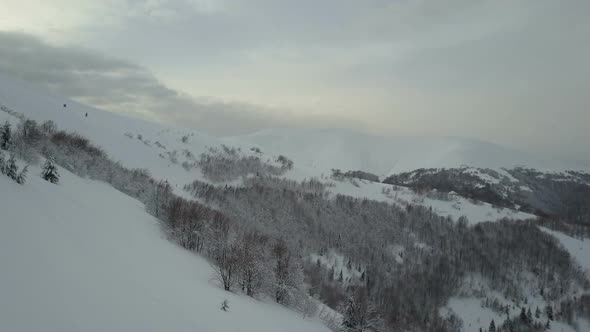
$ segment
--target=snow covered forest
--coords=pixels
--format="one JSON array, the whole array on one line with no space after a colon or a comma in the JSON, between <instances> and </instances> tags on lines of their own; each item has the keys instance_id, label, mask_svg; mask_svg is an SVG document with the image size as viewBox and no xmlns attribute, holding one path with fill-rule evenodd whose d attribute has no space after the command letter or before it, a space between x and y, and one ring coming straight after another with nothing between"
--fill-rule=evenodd
<instances>
[{"instance_id":1,"label":"snow covered forest","mask_svg":"<svg viewBox=\"0 0 590 332\"><path fill-rule=\"evenodd\" d=\"M267 298L299 312L305 317L316 317L324 304L339 314L323 316L325 324L336 331L455 331L465 328L464 321L452 310L445 309L450 300L459 296L481 298L481 306L497 313L503 319L480 322L491 331L544 331L555 322L573 325L580 319L590 319L590 284L588 276L556 238L538 227L560 223L547 214L544 220L513 221L508 219L471 224L465 217L455 218L439 216L431 207L409 204L403 206L365 198L329 193L332 182L319 179L291 180L281 176L294 167L293 161L282 155L275 159L241 155L239 150L225 145L205 151L195 163L205 177L176 190L166 180L156 180L147 169L131 169L111 159L107 152L79 133L62 130L52 120L41 123L22 117L15 131L10 131L8 121L2 132L2 149L12 157L6 163L0 154L3 172L24 185L26 167L19 173L14 171L15 159L31 165L43 165L42 178L50 182L59 183L59 167L83 177L106 182L118 190L144 203L146 211L161 221L162 228L168 238L187 250L207 258L214 269L219 288L259 299ZM346 178L377 182L378 176L360 171L342 173L336 169L331 176L339 182ZM445 187L433 180L417 184L416 190L424 190L428 183L439 190L466 193L464 187ZM384 182L408 185L401 176ZM485 192L478 191L469 198L485 200ZM583 224L577 222L578 229L588 230ZM491 200L495 205L503 202Z\"/></svg>"}]
</instances>

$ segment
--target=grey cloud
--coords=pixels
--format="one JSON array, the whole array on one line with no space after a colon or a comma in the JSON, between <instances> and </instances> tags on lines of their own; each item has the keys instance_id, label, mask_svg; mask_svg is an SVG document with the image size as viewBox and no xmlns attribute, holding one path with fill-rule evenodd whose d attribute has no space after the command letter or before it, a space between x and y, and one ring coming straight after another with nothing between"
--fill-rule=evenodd
<instances>
[{"instance_id":1,"label":"grey cloud","mask_svg":"<svg viewBox=\"0 0 590 332\"><path fill-rule=\"evenodd\" d=\"M195 127L213 134L222 135L240 134L265 128L295 125L305 120L285 110L269 110L259 106L242 103L225 102L209 98L194 98L167 87L145 68L128 62L103 56L98 53L76 47L63 47L51 46L34 37L20 33L0 32L0 71L9 75L47 87L59 94L108 110L139 115L160 121Z\"/></svg>"}]
</instances>

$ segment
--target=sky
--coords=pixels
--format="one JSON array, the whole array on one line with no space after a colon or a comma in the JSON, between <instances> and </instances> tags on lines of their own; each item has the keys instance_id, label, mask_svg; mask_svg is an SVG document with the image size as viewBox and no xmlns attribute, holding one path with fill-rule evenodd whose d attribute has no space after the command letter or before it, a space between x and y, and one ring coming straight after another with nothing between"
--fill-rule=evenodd
<instances>
[{"instance_id":1,"label":"sky","mask_svg":"<svg viewBox=\"0 0 590 332\"><path fill-rule=\"evenodd\" d=\"M590 161L590 21L590 1L584 0L245 0L0 0L0 72L40 84L68 97L111 111L196 128L215 135L237 135L267 128L286 127L346 128L379 135L459 136L483 140L550 157Z\"/></svg>"}]
</instances>

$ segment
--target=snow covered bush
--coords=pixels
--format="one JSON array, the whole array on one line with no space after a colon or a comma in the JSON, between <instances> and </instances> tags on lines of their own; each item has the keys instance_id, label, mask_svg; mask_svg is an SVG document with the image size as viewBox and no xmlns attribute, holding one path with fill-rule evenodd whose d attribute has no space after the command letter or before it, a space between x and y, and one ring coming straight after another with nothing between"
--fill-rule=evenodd
<instances>
[{"instance_id":1,"label":"snow covered bush","mask_svg":"<svg viewBox=\"0 0 590 332\"><path fill-rule=\"evenodd\" d=\"M47 120L41 124L41 132L42 132L44 136L49 136L55 133L57 127L55 123L51 120Z\"/></svg>"},{"instance_id":2,"label":"snow covered bush","mask_svg":"<svg viewBox=\"0 0 590 332\"><path fill-rule=\"evenodd\" d=\"M38 154L39 147L44 141L46 137L41 129L34 120L27 119L20 122L16 130L13 135L12 149L17 156L22 159L31 164L38 164L39 160L39 152Z\"/></svg>"},{"instance_id":3,"label":"snow covered bush","mask_svg":"<svg viewBox=\"0 0 590 332\"><path fill-rule=\"evenodd\" d=\"M217 182L232 181L240 177L249 175L266 176L278 176L283 174L292 168L293 164L290 160L283 156L279 156L275 162L269 161L264 161L257 155L251 155L243 153L240 149L231 148L223 144L220 148L209 148L209 150L201 155L197 163L205 177L212 181Z\"/></svg>"},{"instance_id":4,"label":"snow covered bush","mask_svg":"<svg viewBox=\"0 0 590 332\"><path fill-rule=\"evenodd\" d=\"M220 310L227 312L229 309L229 303L227 299L225 299L222 303L220 308L222 309Z\"/></svg>"}]
</instances>

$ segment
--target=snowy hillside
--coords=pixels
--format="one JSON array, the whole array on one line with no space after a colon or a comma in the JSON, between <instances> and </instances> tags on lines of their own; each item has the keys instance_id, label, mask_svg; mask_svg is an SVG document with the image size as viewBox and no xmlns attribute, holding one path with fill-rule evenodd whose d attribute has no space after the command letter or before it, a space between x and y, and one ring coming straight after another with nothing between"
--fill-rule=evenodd
<instances>
[{"instance_id":1,"label":"snowy hillside","mask_svg":"<svg viewBox=\"0 0 590 332\"><path fill-rule=\"evenodd\" d=\"M535 215L507 208L496 207L489 203L472 201L458 195L448 195L435 192L437 191L419 194L406 187L366 181L355 179L351 181L346 180L339 182L335 182L335 186L329 189L336 193L358 197L368 198L374 200L388 202L404 206L409 204L420 205L430 208L437 214L444 217L449 216L455 219L464 216L468 218L469 222L473 224L485 221L491 221L506 218L520 220L536 218Z\"/></svg>"},{"instance_id":2,"label":"snowy hillside","mask_svg":"<svg viewBox=\"0 0 590 332\"><path fill-rule=\"evenodd\" d=\"M508 307L509 316L519 316L522 306L535 312L537 307L542 311L538 316L535 314L534 320L545 325L547 320L546 310L547 302L537 293L538 289L530 288L526 291L527 302L524 303L507 298L503 295L490 289L484 280L476 275L465 280L461 296L452 298L442 310L443 315L449 312L457 314L463 321L463 331L473 331L481 328L486 329L493 319L496 323L505 319L505 312L498 312L497 306ZM573 238L562 233L544 228L540 229L555 237L589 276L590 274L590 241L586 239L582 240ZM586 319L578 319L575 323L576 329L561 322L551 321L549 331L573 332L578 331L590 331L590 321ZM478 298L474 294L480 295L485 294L485 296Z\"/></svg>"},{"instance_id":3,"label":"snowy hillside","mask_svg":"<svg viewBox=\"0 0 590 332\"><path fill-rule=\"evenodd\" d=\"M551 319L551 331L572 331L576 324L585 324L583 308L590 300L588 276L578 265L588 269L587 241L570 239L561 233L546 231L538 226L551 224L550 211L570 222L574 234L586 234L583 223L589 212L583 192L589 192L590 175L582 172L543 172L527 168L504 168L522 163L557 170L567 167L489 144L456 139L399 138L386 139L337 130L269 130L245 136L217 138L186 128L176 128L93 109L0 75L0 123L11 122L15 133L2 136L1 166L7 155L30 161L29 181L22 186L0 174L0 265L8 271L0 282L0 321L7 330L34 330L65 331L90 330L259 331L327 331L313 312L317 303L331 316L336 309L345 317L356 309L371 317L363 323L409 331L465 331L487 326L491 318L502 324L542 324ZM39 178L39 159L54 157L62 173L61 183L55 186ZM535 305L561 309L551 318L518 318L520 310ZM229 301L229 312L219 309L224 299ZM392 171L411 170L385 178ZM40 312L31 319L22 312ZM46 119L56 123L47 127Z\"/></svg>"},{"instance_id":4,"label":"snowy hillside","mask_svg":"<svg viewBox=\"0 0 590 332\"><path fill-rule=\"evenodd\" d=\"M590 239L577 239L557 231L549 230L551 229L542 228L543 230L557 238L560 242L576 260L586 272L590 276Z\"/></svg>"},{"instance_id":5,"label":"snowy hillside","mask_svg":"<svg viewBox=\"0 0 590 332\"><path fill-rule=\"evenodd\" d=\"M16 332L35 331L59 332L90 331L248 331L256 332L294 331L328 331L320 322L302 318L300 314L270 302L261 301L223 291L213 279L213 270L205 260L171 243L161 231L158 221L144 211L143 204L117 191L105 183L82 179L63 170L60 185L55 185L40 179L38 168L31 168L26 186L18 185L5 176L0 175L0 286L0 330ZM229 301L228 313L219 309L224 298Z\"/></svg>"},{"instance_id":6,"label":"snowy hillside","mask_svg":"<svg viewBox=\"0 0 590 332\"><path fill-rule=\"evenodd\" d=\"M178 195L187 195L182 190L183 186L197 179L207 181L196 167L182 167L194 163L202 152L206 152L209 147L217 147L223 144L241 149L244 155L257 155L250 150L256 146L261 152L262 159L274 160L278 155L285 155L294 161L294 168L285 174L286 178L297 180L320 178L335 185L328 189L334 193L379 200L402 205L418 204L433 208L436 213L457 218L464 215L474 222L504 218L528 219L531 215L507 209L496 209L487 204L476 204L460 197L450 201L440 200L418 195L403 187L396 188L378 183L362 181L356 183L333 181L329 178L332 168L368 170L374 170L383 176L393 170L397 171L426 165L451 166L465 163L501 165L516 157L517 153L488 144L450 139L441 140L406 138L392 140L335 130L270 130L240 137L216 138L189 129L177 128L126 117L96 109L53 95L34 86L0 75L0 106L40 122L50 120L56 122L60 128L80 133L106 150L112 159L120 161L126 168L147 168L155 178L167 180ZM0 122L8 120L16 124L18 119L4 112L0 112ZM471 152L463 154L467 145ZM395 189L395 194L388 193Z\"/></svg>"},{"instance_id":7,"label":"snowy hillside","mask_svg":"<svg viewBox=\"0 0 590 332\"><path fill-rule=\"evenodd\" d=\"M294 265L297 271L305 271L311 291L324 302L329 313L346 299L348 287L370 287L374 277L382 291L375 292L376 301L420 301L426 293L439 292L427 304L413 302L425 312L413 311L412 306L393 306L395 315L407 315L408 331L425 321L419 316L437 311L445 320L434 323L456 327L455 317L463 320L463 331L488 325L490 319L504 321L502 310L481 302L491 297L509 309L510 317L518 317L523 296L538 306L559 305L588 293L576 264L588 269L588 241L575 240L554 231L541 232L534 222L496 221L535 219L536 209L521 209L526 203L536 207L551 206L557 212L563 197L565 210L582 219L588 210L583 201L567 193L579 193L588 182L588 174L502 168L522 163L557 170L567 166L545 161L490 144L456 139L399 138L386 139L337 130L269 130L245 136L217 138L184 128L176 128L109 113L82 105L0 75L0 124L7 120L17 129L21 120L54 121L59 129L82 134L111 158L104 168L94 167L91 175L115 186L80 178L63 169L62 183L57 186L41 180L35 163L29 170L29 180L23 187L0 175L0 202L3 217L0 224L0 264L9 271L0 286L4 301L0 318L8 330L36 330L40 326L51 331L85 330L88 323L97 330L161 330L172 326L175 331L203 330L302 331L326 330L320 322L279 305L228 292L213 278L214 269L206 260L184 249L197 251L193 241L209 240L209 252L199 252L211 260L217 219L205 214L204 206L220 210L219 218L234 223L234 234L223 240L232 247L245 244L241 228L253 227L265 235L259 259L268 261L276 248L265 236L281 239L289 233L288 243L304 260ZM62 166L69 164L74 173L86 176L84 162L75 163L83 147L73 145L73 157L67 159L67 134L53 133L43 138L51 149L62 149ZM166 220L167 238L158 219L168 218L147 206L158 199L166 203L166 212L179 214ZM166 180L172 193L198 203L159 197L160 180ZM572 331L574 323L562 314L550 330ZM570 285L564 295L555 292L564 285L543 281L556 275ZM25 308L42 313L29 320L23 315ZM229 299L229 313L219 310L222 300ZM400 290L397 285L417 282L422 285ZM446 272L426 271L421 266L436 266ZM535 291L542 286L550 293L540 298ZM516 248L519 255L505 255L504 248ZM385 174L411 169L385 180ZM532 258L544 250L546 261ZM268 274L267 261L257 263ZM454 222L464 215L469 224ZM564 247L547 236L547 232L557 238ZM460 168L417 169L431 166ZM585 319L575 321L584 329ZM120 171L115 161L129 170ZM542 270L545 276L532 276Z\"/></svg>"},{"instance_id":8,"label":"snowy hillside","mask_svg":"<svg viewBox=\"0 0 590 332\"><path fill-rule=\"evenodd\" d=\"M304 173L319 175L333 168L368 171L384 177L390 174L422 168L458 167L465 165L490 168L511 167L522 165L539 169L584 169L582 165L569 164L553 160L548 160L519 151L480 141L450 137L413 137L409 136L381 137L358 133L349 130L327 129L279 129L265 130L248 135L221 138L208 136L191 129L178 128L125 117L102 111L53 95L34 86L0 74L0 103L19 112L25 112L28 117L38 120L52 119L62 127L81 131L104 146L115 158L126 162L125 145L120 139L123 134L141 135L146 146L171 151L189 147L193 153L199 154L208 146L223 144L248 150L253 147L259 147L263 153L276 155L283 154L294 160ZM180 138L185 135L189 136L185 144L180 144ZM135 159L135 164L140 164L144 159ZM88 112L88 118L83 117Z\"/></svg>"}]
</instances>

